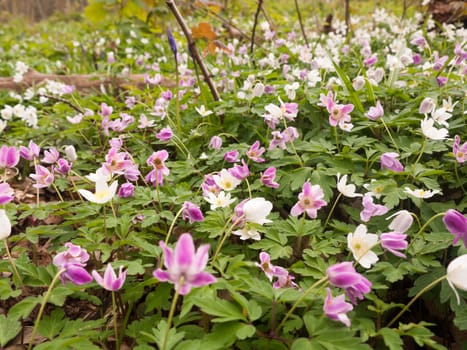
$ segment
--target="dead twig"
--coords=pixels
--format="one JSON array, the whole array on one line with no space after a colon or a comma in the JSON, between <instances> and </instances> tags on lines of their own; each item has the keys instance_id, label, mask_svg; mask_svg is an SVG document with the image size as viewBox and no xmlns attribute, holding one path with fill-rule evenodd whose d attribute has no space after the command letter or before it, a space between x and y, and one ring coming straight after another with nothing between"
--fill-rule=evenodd
<instances>
[{"instance_id":1,"label":"dead twig","mask_svg":"<svg viewBox=\"0 0 467 350\"><path fill-rule=\"evenodd\" d=\"M309 48L309 44L306 33L304 29L303 23L302 20L301 13L299 7L298 2L299 1L295 0L295 5L298 18L300 27L302 34L303 37L306 44L307 48Z\"/></svg>"},{"instance_id":2,"label":"dead twig","mask_svg":"<svg viewBox=\"0 0 467 350\"><path fill-rule=\"evenodd\" d=\"M261 11L263 0L259 0L258 3L257 9L255 15L253 27L252 32L250 50L250 56L253 56L254 47L255 41L255 37L256 29L258 21L260 11Z\"/></svg>"}]
</instances>

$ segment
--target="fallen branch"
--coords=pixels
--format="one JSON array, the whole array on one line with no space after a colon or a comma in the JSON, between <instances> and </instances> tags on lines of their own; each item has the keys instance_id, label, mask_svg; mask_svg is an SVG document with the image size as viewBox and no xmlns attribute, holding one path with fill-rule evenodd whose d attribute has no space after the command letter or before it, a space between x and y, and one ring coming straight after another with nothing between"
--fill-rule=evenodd
<instances>
[{"instance_id":1,"label":"fallen branch","mask_svg":"<svg viewBox=\"0 0 467 350\"><path fill-rule=\"evenodd\" d=\"M124 88L129 85L134 86L143 90L148 84L144 80L145 74L136 74L124 75L113 77L103 74L73 74L69 75L47 74L43 74L33 70L29 70L23 77L22 82L15 82L12 77L0 77L0 90L8 90L21 91L27 88L39 85L47 80L61 82L68 85L73 85L78 91L98 89L103 85L105 87ZM161 83L162 86L167 87L174 87L175 83L173 81L164 78Z\"/></svg>"}]
</instances>

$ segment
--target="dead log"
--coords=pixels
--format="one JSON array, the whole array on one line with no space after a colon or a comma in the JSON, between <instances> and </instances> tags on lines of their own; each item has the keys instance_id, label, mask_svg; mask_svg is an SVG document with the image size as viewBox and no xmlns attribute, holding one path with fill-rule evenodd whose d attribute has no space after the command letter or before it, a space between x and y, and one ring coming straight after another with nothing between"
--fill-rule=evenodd
<instances>
[{"instance_id":1,"label":"dead log","mask_svg":"<svg viewBox=\"0 0 467 350\"><path fill-rule=\"evenodd\" d=\"M43 74L33 70L29 70L23 77L21 82L15 82L12 77L0 77L0 90L13 90L19 92L31 87L38 86L47 80L61 82L67 85L72 85L79 91L100 90L102 84L105 88L124 89L130 85L139 89L143 89L148 85L145 81L145 74L133 74L113 76L102 74L73 74L69 75L49 74ZM169 88L175 87L175 82L164 77L159 85Z\"/></svg>"}]
</instances>

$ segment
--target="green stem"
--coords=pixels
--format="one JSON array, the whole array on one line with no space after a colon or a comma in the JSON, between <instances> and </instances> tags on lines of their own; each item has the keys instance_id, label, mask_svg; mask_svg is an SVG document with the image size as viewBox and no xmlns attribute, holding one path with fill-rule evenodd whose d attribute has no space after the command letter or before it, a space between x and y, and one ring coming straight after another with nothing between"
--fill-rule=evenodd
<instances>
[{"instance_id":1,"label":"green stem","mask_svg":"<svg viewBox=\"0 0 467 350\"><path fill-rule=\"evenodd\" d=\"M423 141L420 151L420 152L417 158L413 164L414 167L420 160L422 156L425 149L426 143L426 138L424 138Z\"/></svg>"},{"instance_id":2,"label":"green stem","mask_svg":"<svg viewBox=\"0 0 467 350\"><path fill-rule=\"evenodd\" d=\"M305 291L296 301L287 313L275 330L276 335L277 334L279 330L283 327L287 319L291 316L294 311L306 296L311 293L312 290L321 284L327 281L329 277L325 276L316 282Z\"/></svg>"},{"instance_id":3,"label":"green stem","mask_svg":"<svg viewBox=\"0 0 467 350\"><path fill-rule=\"evenodd\" d=\"M162 350L166 350L167 342L170 330L172 323L176 305L178 300L180 287L184 284L184 278L185 277L181 276L175 289L175 293L170 309L165 332L163 342L161 349Z\"/></svg>"},{"instance_id":4,"label":"green stem","mask_svg":"<svg viewBox=\"0 0 467 350\"><path fill-rule=\"evenodd\" d=\"M59 198L62 203L64 202L64 200L61 194L61 193L57 187L53 182L52 185Z\"/></svg>"},{"instance_id":5,"label":"green stem","mask_svg":"<svg viewBox=\"0 0 467 350\"><path fill-rule=\"evenodd\" d=\"M424 232L428 225L437 218L445 215L445 212L441 212L443 213L438 213L431 217L419 230L413 237L410 242L406 250L408 252L413 243L420 234Z\"/></svg>"},{"instance_id":6,"label":"green stem","mask_svg":"<svg viewBox=\"0 0 467 350\"><path fill-rule=\"evenodd\" d=\"M174 227L175 223L178 218L182 213L185 208L183 205L178 212L176 214L169 228L165 241L166 245L168 243L169 239Z\"/></svg>"},{"instance_id":7,"label":"green stem","mask_svg":"<svg viewBox=\"0 0 467 350\"><path fill-rule=\"evenodd\" d=\"M328 224L332 214L338 202L342 196L342 194L340 191L339 194L334 202L332 207L331 208L329 213L323 226L323 231L325 230Z\"/></svg>"},{"instance_id":8,"label":"green stem","mask_svg":"<svg viewBox=\"0 0 467 350\"><path fill-rule=\"evenodd\" d=\"M104 204L103 207L103 221L104 231L104 235L107 239L107 230L106 213L106 204Z\"/></svg>"},{"instance_id":9,"label":"green stem","mask_svg":"<svg viewBox=\"0 0 467 350\"><path fill-rule=\"evenodd\" d=\"M67 270L63 269L59 271L58 272L53 279L44 297L36 319L34 325L32 333L30 338L30 342L27 350L31 350L33 345L34 339L42 316L46 305L52 293L52 291L61 274L65 272Z\"/></svg>"},{"instance_id":10,"label":"green stem","mask_svg":"<svg viewBox=\"0 0 467 350\"><path fill-rule=\"evenodd\" d=\"M176 87L175 91L176 95L176 115L177 131L180 136L181 134L181 125L180 110L179 85L179 75L178 64L177 55L175 52L174 56L175 60L176 78Z\"/></svg>"},{"instance_id":11,"label":"green stem","mask_svg":"<svg viewBox=\"0 0 467 350\"><path fill-rule=\"evenodd\" d=\"M395 317L388 323L386 327L390 327L404 314L417 299L426 292L442 281L447 278L447 275L444 275L429 284L416 294L412 299Z\"/></svg>"},{"instance_id":12,"label":"green stem","mask_svg":"<svg viewBox=\"0 0 467 350\"><path fill-rule=\"evenodd\" d=\"M334 132L335 140L336 145L337 153L339 153L339 143L338 138L337 127L333 127Z\"/></svg>"},{"instance_id":13,"label":"green stem","mask_svg":"<svg viewBox=\"0 0 467 350\"><path fill-rule=\"evenodd\" d=\"M231 233L238 223L242 221L244 217L244 215L242 215L235 221L224 235L221 241L218 245L216 249L215 253L211 262L211 264L214 264L221 249L227 238Z\"/></svg>"},{"instance_id":14,"label":"green stem","mask_svg":"<svg viewBox=\"0 0 467 350\"><path fill-rule=\"evenodd\" d=\"M293 141L292 139L290 142L292 149L294 153L297 158L298 162L300 166L300 167L304 167L304 164L301 158L298 154ZM285 118L282 118L284 123L285 130L287 130L287 123Z\"/></svg>"},{"instance_id":15,"label":"green stem","mask_svg":"<svg viewBox=\"0 0 467 350\"><path fill-rule=\"evenodd\" d=\"M7 256L10 262L14 272L18 280L19 287L22 288L23 286L22 278L21 277L19 273L12 257L10 253L7 241L7 239L4 239L4 245L6 250Z\"/></svg>"},{"instance_id":16,"label":"green stem","mask_svg":"<svg viewBox=\"0 0 467 350\"><path fill-rule=\"evenodd\" d=\"M118 335L118 317L116 304L115 291L112 291L112 309L114 320L114 328L116 345L116 349L120 349L120 339Z\"/></svg>"},{"instance_id":17,"label":"green stem","mask_svg":"<svg viewBox=\"0 0 467 350\"><path fill-rule=\"evenodd\" d=\"M397 151L397 153L400 153L400 151L391 133L389 128L385 122L382 116L380 119L387 132L390 139Z\"/></svg>"}]
</instances>

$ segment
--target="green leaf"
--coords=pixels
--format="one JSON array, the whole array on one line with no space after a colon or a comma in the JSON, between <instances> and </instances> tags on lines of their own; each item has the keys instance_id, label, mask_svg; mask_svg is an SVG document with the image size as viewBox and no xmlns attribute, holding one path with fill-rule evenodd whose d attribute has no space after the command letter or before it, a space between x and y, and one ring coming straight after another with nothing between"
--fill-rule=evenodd
<instances>
[{"instance_id":1,"label":"green leaf","mask_svg":"<svg viewBox=\"0 0 467 350\"><path fill-rule=\"evenodd\" d=\"M39 333L45 337L49 339L53 339L61 330L65 325L67 321L66 319L63 319L64 313L62 309L55 309L50 316L44 316L40 322L38 328Z\"/></svg>"},{"instance_id":2,"label":"green leaf","mask_svg":"<svg viewBox=\"0 0 467 350\"><path fill-rule=\"evenodd\" d=\"M30 296L22 300L11 308L8 314L8 317L14 319L27 318L33 310L40 302L42 298L38 297L34 297Z\"/></svg>"},{"instance_id":3,"label":"green leaf","mask_svg":"<svg viewBox=\"0 0 467 350\"><path fill-rule=\"evenodd\" d=\"M163 348L164 338L166 333L167 323L165 320L159 322L157 328L152 328L152 335L154 340L161 349ZM165 349L169 350L175 347L176 344L180 342L183 338L185 333L183 332L177 332L176 328L171 328L168 333L167 336Z\"/></svg>"},{"instance_id":4,"label":"green leaf","mask_svg":"<svg viewBox=\"0 0 467 350\"><path fill-rule=\"evenodd\" d=\"M195 305L199 306L203 312L217 317L212 319L212 322L226 322L230 321L239 320L247 321L245 316L242 312L234 303L214 297L213 295L208 297L202 298L198 297L195 301Z\"/></svg>"},{"instance_id":5,"label":"green leaf","mask_svg":"<svg viewBox=\"0 0 467 350\"><path fill-rule=\"evenodd\" d=\"M0 318L0 346L4 346L12 339L21 331L21 323L18 321L19 320L9 316L7 317L1 313Z\"/></svg>"},{"instance_id":6,"label":"green leaf","mask_svg":"<svg viewBox=\"0 0 467 350\"><path fill-rule=\"evenodd\" d=\"M255 333L256 332L256 328L252 325L245 324L241 324L240 328L235 333L237 338L242 340L245 339L252 337Z\"/></svg>"},{"instance_id":7,"label":"green leaf","mask_svg":"<svg viewBox=\"0 0 467 350\"><path fill-rule=\"evenodd\" d=\"M53 289L49 299L48 302L57 306L63 306L68 295L74 294L72 290L66 287L60 286L58 286Z\"/></svg>"},{"instance_id":8,"label":"green leaf","mask_svg":"<svg viewBox=\"0 0 467 350\"><path fill-rule=\"evenodd\" d=\"M383 338L385 344L389 349L390 350L403 350L403 342L399 334L396 330L389 328L383 328L379 330L378 334L380 334Z\"/></svg>"},{"instance_id":9,"label":"green leaf","mask_svg":"<svg viewBox=\"0 0 467 350\"><path fill-rule=\"evenodd\" d=\"M13 290L11 287L8 279L0 279L0 300L5 300L11 297L14 298L19 296L23 292L19 289L20 290Z\"/></svg>"}]
</instances>

